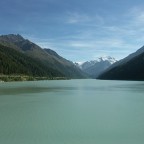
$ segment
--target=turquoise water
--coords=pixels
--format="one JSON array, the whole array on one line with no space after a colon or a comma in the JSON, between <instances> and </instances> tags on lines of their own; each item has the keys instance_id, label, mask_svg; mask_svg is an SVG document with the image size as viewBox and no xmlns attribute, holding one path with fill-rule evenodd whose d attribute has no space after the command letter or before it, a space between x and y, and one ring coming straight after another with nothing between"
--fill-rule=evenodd
<instances>
[{"instance_id":1,"label":"turquoise water","mask_svg":"<svg viewBox=\"0 0 144 144\"><path fill-rule=\"evenodd\" d=\"M48 81L26 82L22 82L0 83L0 144L143 144L144 142L144 82L120 81L111 81L89 80L61 80L57 81Z\"/></svg>"}]
</instances>

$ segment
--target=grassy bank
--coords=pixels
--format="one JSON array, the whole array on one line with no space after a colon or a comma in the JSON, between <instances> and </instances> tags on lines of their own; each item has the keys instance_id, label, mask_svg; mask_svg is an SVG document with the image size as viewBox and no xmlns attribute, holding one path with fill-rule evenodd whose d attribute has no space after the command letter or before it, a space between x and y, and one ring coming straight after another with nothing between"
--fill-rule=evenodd
<instances>
[{"instance_id":1,"label":"grassy bank","mask_svg":"<svg viewBox=\"0 0 144 144\"><path fill-rule=\"evenodd\" d=\"M37 77L22 75L0 75L0 82L4 82L19 81L31 81L46 80L65 80L69 78L64 77Z\"/></svg>"}]
</instances>

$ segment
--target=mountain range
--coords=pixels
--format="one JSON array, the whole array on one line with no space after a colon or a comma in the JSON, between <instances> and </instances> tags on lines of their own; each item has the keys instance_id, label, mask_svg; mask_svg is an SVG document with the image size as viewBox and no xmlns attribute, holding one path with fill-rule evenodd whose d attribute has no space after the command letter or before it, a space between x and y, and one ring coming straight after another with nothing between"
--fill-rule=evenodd
<instances>
[{"instance_id":1,"label":"mountain range","mask_svg":"<svg viewBox=\"0 0 144 144\"><path fill-rule=\"evenodd\" d=\"M23 75L37 77L44 77L55 78L59 77L66 78L86 78L88 74L88 76L92 78L111 80L144 80L144 46L139 49L122 60L118 61L111 57L101 57L91 61L87 61L82 63L74 63L62 57L55 52L51 49L47 48L42 48L36 44L18 34L17 35L13 34L7 35L1 35L0 38L0 75Z\"/></svg>"},{"instance_id":2,"label":"mountain range","mask_svg":"<svg viewBox=\"0 0 144 144\"><path fill-rule=\"evenodd\" d=\"M100 57L94 60L83 62L78 62L80 63L76 62L75 65L77 66L84 72L90 76L90 77L95 78L99 75L109 67L117 61L116 59L109 56L104 56L106 57Z\"/></svg>"},{"instance_id":3,"label":"mountain range","mask_svg":"<svg viewBox=\"0 0 144 144\"><path fill-rule=\"evenodd\" d=\"M50 49L44 49L32 42L28 40L23 38L21 35L17 34L18 35L12 34L8 34L10 35L1 35L0 38L0 65L1 65L0 69L0 73L3 74L23 74L35 76L41 76L56 77L77 78L85 78L85 74L70 61L65 59L59 55L54 51Z\"/></svg>"},{"instance_id":4,"label":"mountain range","mask_svg":"<svg viewBox=\"0 0 144 144\"><path fill-rule=\"evenodd\" d=\"M135 52L131 54L125 58L117 62L111 66L104 72L100 75L99 74L98 79L113 80L144 80L144 46L142 47Z\"/></svg>"}]
</instances>

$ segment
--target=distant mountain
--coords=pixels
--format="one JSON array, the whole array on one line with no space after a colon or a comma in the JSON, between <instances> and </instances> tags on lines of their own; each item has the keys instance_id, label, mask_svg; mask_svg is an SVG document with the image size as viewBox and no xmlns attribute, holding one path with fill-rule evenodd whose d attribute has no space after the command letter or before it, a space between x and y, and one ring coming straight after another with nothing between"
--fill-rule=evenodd
<instances>
[{"instance_id":1,"label":"distant mountain","mask_svg":"<svg viewBox=\"0 0 144 144\"><path fill-rule=\"evenodd\" d=\"M116 62L116 59L113 58L109 56L107 57L102 57L98 58L95 60L85 62L81 63L75 63L75 65L79 67L79 68L90 76L90 77L95 78L101 73L114 63Z\"/></svg>"},{"instance_id":2,"label":"distant mountain","mask_svg":"<svg viewBox=\"0 0 144 144\"><path fill-rule=\"evenodd\" d=\"M4 35L0 36L0 44L8 48L11 48L30 58L39 63L43 66L43 70L44 72L47 68L48 69L51 71L52 68L54 74L56 72L59 76L59 74L64 76L68 78L84 78L85 76L83 72L75 66L72 62L65 59L60 56L54 51L50 49L43 49L39 46L32 42L28 40L23 38L22 36L18 34L18 35L11 34L9 35Z\"/></svg>"},{"instance_id":3,"label":"distant mountain","mask_svg":"<svg viewBox=\"0 0 144 144\"><path fill-rule=\"evenodd\" d=\"M131 54L125 58L117 62L110 67L103 73L98 77L98 79L102 79L117 80L144 80L144 46L142 47L134 53Z\"/></svg>"}]
</instances>

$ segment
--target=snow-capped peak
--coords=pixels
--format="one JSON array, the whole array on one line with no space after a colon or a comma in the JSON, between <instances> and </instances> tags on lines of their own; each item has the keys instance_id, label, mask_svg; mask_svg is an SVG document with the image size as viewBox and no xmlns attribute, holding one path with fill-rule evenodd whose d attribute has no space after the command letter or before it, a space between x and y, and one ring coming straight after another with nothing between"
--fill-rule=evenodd
<instances>
[{"instance_id":1,"label":"snow-capped peak","mask_svg":"<svg viewBox=\"0 0 144 144\"><path fill-rule=\"evenodd\" d=\"M104 71L114 63L117 61L115 58L108 56L102 56L104 57L99 57L94 60L83 62L78 62L74 64L78 67L84 72L90 76L90 77L95 78L101 73Z\"/></svg>"},{"instance_id":2,"label":"snow-capped peak","mask_svg":"<svg viewBox=\"0 0 144 144\"><path fill-rule=\"evenodd\" d=\"M108 56L102 56L104 57L100 57L96 59L97 62L106 61L110 62L112 64L116 62L117 60L115 58Z\"/></svg>"},{"instance_id":3,"label":"snow-capped peak","mask_svg":"<svg viewBox=\"0 0 144 144\"><path fill-rule=\"evenodd\" d=\"M84 68L84 69L92 66L96 64L96 63L105 62L109 62L111 64L115 63L117 60L115 58L108 56L102 56L104 57L99 57L94 60L83 62L75 62L75 65L82 69Z\"/></svg>"}]
</instances>

